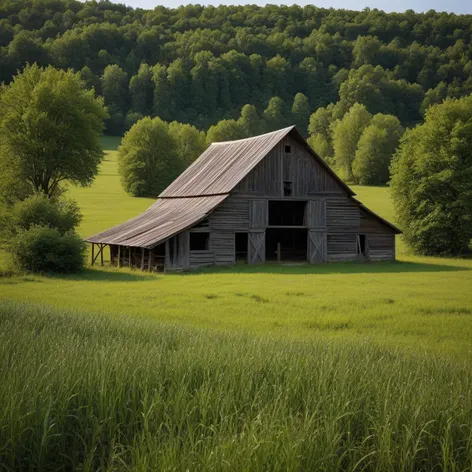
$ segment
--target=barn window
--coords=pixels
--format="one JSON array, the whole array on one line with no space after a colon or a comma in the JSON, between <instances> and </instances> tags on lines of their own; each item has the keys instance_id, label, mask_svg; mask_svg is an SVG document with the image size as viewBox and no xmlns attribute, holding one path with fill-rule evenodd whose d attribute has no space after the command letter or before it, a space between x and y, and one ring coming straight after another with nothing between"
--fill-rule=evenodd
<instances>
[{"instance_id":1,"label":"barn window","mask_svg":"<svg viewBox=\"0 0 472 472\"><path fill-rule=\"evenodd\" d=\"M191 232L190 235L190 250L192 251L207 250L209 249L209 232Z\"/></svg>"},{"instance_id":2,"label":"barn window","mask_svg":"<svg viewBox=\"0 0 472 472\"><path fill-rule=\"evenodd\" d=\"M289 145L285 145L285 153L291 153L291 146Z\"/></svg>"},{"instance_id":3,"label":"barn window","mask_svg":"<svg viewBox=\"0 0 472 472\"><path fill-rule=\"evenodd\" d=\"M365 255L366 243L366 236L364 235L358 235L357 238L357 248L356 253L359 255Z\"/></svg>"},{"instance_id":4,"label":"barn window","mask_svg":"<svg viewBox=\"0 0 472 472\"><path fill-rule=\"evenodd\" d=\"M284 181L283 185L284 189L284 195L285 197L289 197L293 195L292 194L293 182L289 181Z\"/></svg>"}]
</instances>

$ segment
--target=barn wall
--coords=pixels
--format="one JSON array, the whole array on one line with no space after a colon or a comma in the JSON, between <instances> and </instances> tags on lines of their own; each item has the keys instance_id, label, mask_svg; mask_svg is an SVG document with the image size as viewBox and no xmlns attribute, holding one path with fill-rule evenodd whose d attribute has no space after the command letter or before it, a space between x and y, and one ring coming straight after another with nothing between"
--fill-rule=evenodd
<instances>
[{"instance_id":1,"label":"barn wall","mask_svg":"<svg viewBox=\"0 0 472 472\"><path fill-rule=\"evenodd\" d=\"M189 251L188 237L175 237L178 251L170 263L170 268L193 268L205 265L235 264L235 232L248 232L248 263L260 263L265 261L265 231L268 226L268 200L273 199L294 199L307 201L304 220L304 226L308 229L307 254L307 261L313 263L332 261L347 261L360 260L357 251L357 238L359 234L367 234L367 256L373 260L395 259L395 240L392 229L361 209L358 203L347 195L345 190L306 150L299 142L289 137L275 147L267 156L208 217L208 230L210 234L210 245L207 251ZM284 181L293 182L291 197L283 197ZM291 153L285 153L285 147L288 143L291 147Z\"/></svg>"},{"instance_id":2,"label":"barn wall","mask_svg":"<svg viewBox=\"0 0 472 472\"><path fill-rule=\"evenodd\" d=\"M289 135L278 144L274 148L242 181L234 190L235 193L266 196L279 198L283 196L283 181L293 182L293 191L292 196L297 198L308 197L318 194L335 194L346 195L346 191L312 155L304 146ZM290 153L285 152L285 145L290 145Z\"/></svg>"},{"instance_id":3,"label":"barn wall","mask_svg":"<svg viewBox=\"0 0 472 472\"><path fill-rule=\"evenodd\" d=\"M360 233L367 235L368 247L368 256L370 260L395 260L395 235L392 229L387 225L363 210L361 208L360 213Z\"/></svg>"}]
</instances>

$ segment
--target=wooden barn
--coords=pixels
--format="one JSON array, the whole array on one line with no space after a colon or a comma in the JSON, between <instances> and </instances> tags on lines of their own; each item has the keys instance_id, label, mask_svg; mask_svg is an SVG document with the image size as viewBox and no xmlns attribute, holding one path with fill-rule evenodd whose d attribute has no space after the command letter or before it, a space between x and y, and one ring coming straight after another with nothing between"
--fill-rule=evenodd
<instances>
[{"instance_id":1,"label":"wooden barn","mask_svg":"<svg viewBox=\"0 0 472 472\"><path fill-rule=\"evenodd\" d=\"M105 248L109 246L111 263L120 266L138 267L144 270L183 270L213 265L232 264L241 261L252 264L302 261L315 264L336 261L395 260L395 236L400 230L368 209L354 198L354 193L307 144L294 126L259 136L230 142L214 143L185 171L160 194L156 203L139 216L87 239L92 245L92 263L99 257L102 262Z\"/></svg>"}]
</instances>

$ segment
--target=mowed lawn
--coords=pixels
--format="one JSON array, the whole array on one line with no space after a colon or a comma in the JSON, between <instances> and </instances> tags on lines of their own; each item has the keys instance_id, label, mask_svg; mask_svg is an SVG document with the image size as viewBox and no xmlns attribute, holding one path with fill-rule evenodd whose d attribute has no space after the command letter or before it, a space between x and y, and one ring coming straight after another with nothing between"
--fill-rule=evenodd
<instances>
[{"instance_id":1,"label":"mowed lawn","mask_svg":"<svg viewBox=\"0 0 472 472\"><path fill-rule=\"evenodd\" d=\"M398 239L398 262L370 264L278 265L221 267L188 274L154 274L96 266L76 275L54 277L0 274L0 470L161 471L392 471L471 471L472 467L472 260L409 257ZM102 141L108 150L100 174L90 189L70 189L69 195L77 200L85 217L79 230L84 237L126 220L147 208L153 200L130 198L121 188L116 168L116 138ZM393 211L387 188L354 187L360 201L392 221Z\"/></svg>"}]
</instances>

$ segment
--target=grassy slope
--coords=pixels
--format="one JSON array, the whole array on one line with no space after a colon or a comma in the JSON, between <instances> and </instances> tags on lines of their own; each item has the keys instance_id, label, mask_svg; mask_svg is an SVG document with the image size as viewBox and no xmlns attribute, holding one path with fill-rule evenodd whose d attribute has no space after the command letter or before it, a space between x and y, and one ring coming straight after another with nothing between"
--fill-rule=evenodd
<instances>
[{"instance_id":1,"label":"grassy slope","mask_svg":"<svg viewBox=\"0 0 472 472\"><path fill-rule=\"evenodd\" d=\"M61 278L31 277L0 279L0 298L45 303L63 308L76 307L90 312L98 311L115 314L135 314L168 323L179 323L222 330L229 328L261 333L274 333L287 337L333 337L368 338L377 343L402 346L415 350L429 349L461 355L471 354L472 320L471 261L411 257L404 255L403 246L399 244L399 263L362 264L332 264L324 266L243 266L205 270L198 274L180 275L143 274L135 271L94 268L81 275ZM90 189L71 189L70 195L78 201L85 216L79 231L85 236L104 229L135 215L149 206L152 200L131 198L121 189L116 166L116 139L108 138L104 141L108 151L99 176ZM393 211L387 188L355 187L358 197L376 212L393 220Z\"/></svg>"}]
</instances>

